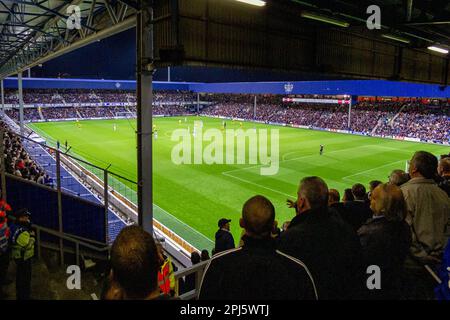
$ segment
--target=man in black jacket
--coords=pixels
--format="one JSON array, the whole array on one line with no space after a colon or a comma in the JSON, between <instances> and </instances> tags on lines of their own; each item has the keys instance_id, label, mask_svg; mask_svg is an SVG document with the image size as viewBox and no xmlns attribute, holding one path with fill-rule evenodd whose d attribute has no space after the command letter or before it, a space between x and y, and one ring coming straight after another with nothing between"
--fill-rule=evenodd
<instances>
[{"instance_id":1,"label":"man in black jacket","mask_svg":"<svg viewBox=\"0 0 450 320\"><path fill-rule=\"evenodd\" d=\"M307 177L301 181L298 192L298 197L295 207L297 214L292 220L287 231L281 234L279 245L279 250L304 261L310 270L317 285L317 289L320 299L357 299L364 285L362 264L361 249L356 233L345 223L336 218L327 208L328 200L328 188L325 182L319 177Z\"/></svg>"},{"instance_id":2,"label":"man in black jacket","mask_svg":"<svg viewBox=\"0 0 450 320\"><path fill-rule=\"evenodd\" d=\"M371 218L373 214L370 208L370 204L367 200L365 187L361 184L357 184L353 185L352 190L355 200L344 203L345 214L342 216L343 220L352 226L355 232L370 218Z\"/></svg>"},{"instance_id":3,"label":"man in black jacket","mask_svg":"<svg viewBox=\"0 0 450 320\"><path fill-rule=\"evenodd\" d=\"M235 248L235 244L234 239L230 231L230 224L231 220L223 218L218 221L218 225L219 229L216 233L215 236L215 244L214 253L212 254L216 254L221 252L227 250Z\"/></svg>"},{"instance_id":4,"label":"man in black jacket","mask_svg":"<svg viewBox=\"0 0 450 320\"><path fill-rule=\"evenodd\" d=\"M344 203L340 202L340 195L337 189L329 189L328 200L328 205L330 209L330 212L335 213L338 218L342 219L342 216L346 214L345 213Z\"/></svg>"},{"instance_id":5,"label":"man in black jacket","mask_svg":"<svg viewBox=\"0 0 450 320\"><path fill-rule=\"evenodd\" d=\"M380 184L373 192L371 198L371 207L374 214L358 231L362 247L364 266L367 267L373 265L380 267L381 275L381 288L368 291L367 298L382 299L399 299L401 296L401 285L400 280L403 273L403 268L411 243L411 233L409 225L404 221L407 213L406 204L404 197L400 188L393 184Z\"/></svg>"},{"instance_id":6,"label":"man in black jacket","mask_svg":"<svg viewBox=\"0 0 450 320\"><path fill-rule=\"evenodd\" d=\"M314 282L306 266L299 260L276 250L275 240L270 237L274 225L275 211L271 202L263 196L255 196L247 201L244 205L239 225L245 229L245 234L243 238L243 246L214 256L210 261L205 271L199 295L199 300L308 300L317 299Z\"/></svg>"}]
</instances>

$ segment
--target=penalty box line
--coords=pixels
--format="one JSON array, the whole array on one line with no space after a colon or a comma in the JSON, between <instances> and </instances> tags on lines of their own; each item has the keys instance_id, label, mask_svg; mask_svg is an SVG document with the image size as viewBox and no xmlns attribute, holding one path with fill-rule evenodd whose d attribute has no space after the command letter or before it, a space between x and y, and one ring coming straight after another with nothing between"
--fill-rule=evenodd
<instances>
[{"instance_id":1,"label":"penalty box line","mask_svg":"<svg viewBox=\"0 0 450 320\"><path fill-rule=\"evenodd\" d=\"M248 167L235 169L222 172L222 174L228 174L232 172L244 171L247 170L256 168L260 168L267 165L265 165L259 164L261 165L256 165ZM280 164L286 162L295 161L303 159L317 156L317 154L309 154L311 155L307 155L290 159L284 160L279 161ZM365 146L357 146L359 147L343 148L345 149L336 150L328 152L323 155L326 159L326 154L332 154L349 150L358 149L356 148L367 147ZM294 153L293 152L289 152L284 155L290 154ZM284 156L283 154L282 158L282 160Z\"/></svg>"},{"instance_id":2,"label":"penalty box line","mask_svg":"<svg viewBox=\"0 0 450 320\"><path fill-rule=\"evenodd\" d=\"M400 162L404 162L408 160L397 160L397 161L386 164L373 168L366 170L350 175L346 176L341 179L345 180L349 180L355 182L355 180L354 179L350 179L348 178L352 177L365 174L366 173L374 171L378 169L392 165Z\"/></svg>"},{"instance_id":3,"label":"penalty box line","mask_svg":"<svg viewBox=\"0 0 450 320\"><path fill-rule=\"evenodd\" d=\"M325 157L325 159L328 154L332 154L360 148L374 147L386 149L395 151L399 151L405 153L409 153L408 151L385 146L373 145L361 145L361 146L346 148L338 150L336 150L324 153L323 157ZM295 152L289 152L283 155L282 158L283 160L279 161L280 164L286 162L295 161L303 159L317 156L317 154L312 154L285 160L284 158L286 155L295 153L298 151L293 151ZM265 165L259 164L261 165L256 165L248 167L235 169L222 172L224 174L228 174L232 172L235 172L249 170L251 169L264 167ZM400 162L401 160L397 161Z\"/></svg>"},{"instance_id":4,"label":"penalty box line","mask_svg":"<svg viewBox=\"0 0 450 320\"><path fill-rule=\"evenodd\" d=\"M295 198L297 196L290 195L268 187L262 185L245 179L237 177L228 173L229 172L222 172L223 175L236 179L245 183L251 184L268 190L272 192L276 193L290 197L294 197Z\"/></svg>"}]
</instances>

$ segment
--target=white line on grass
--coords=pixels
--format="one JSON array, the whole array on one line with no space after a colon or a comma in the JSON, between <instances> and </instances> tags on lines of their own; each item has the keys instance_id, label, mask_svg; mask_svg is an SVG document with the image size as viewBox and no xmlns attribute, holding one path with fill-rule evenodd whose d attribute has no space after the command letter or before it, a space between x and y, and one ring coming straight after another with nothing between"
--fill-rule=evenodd
<instances>
[{"instance_id":1,"label":"white line on grass","mask_svg":"<svg viewBox=\"0 0 450 320\"><path fill-rule=\"evenodd\" d=\"M161 210L166 214L174 219L180 223L193 231L205 239L209 242L213 244L214 244L214 242L206 236L193 228L168 212L157 205L153 203L153 205Z\"/></svg>"},{"instance_id":2,"label":"white line on grass","mask_svg":"<svg viewBox=\"0 0 450 320\"><path fill-rule=\"evenodd\" d=\"M226 172L222 172L223 175L239 180L246 183L252 184L261 188L263 188L276 193L290 197L294 197L295 199L295 196L284 193L279 191L259 184L251 181L234 176Z\"/></svg>"},{"instance_id":3,"label":"white line on grass","mask_svg":"<svg viewBox=\"0 0 450 320\"><path fill-rule=\"evenodd\" d=\"M221 173L228 173L240 171L244 171L249 169L258 168L263 166L265 165L259 164L261 165L256 165L248 167L235 169L223 172ZM295 158L279 161L279 163L283 163L293 161L304 159L306 158L318 156L318 154L310 154L312 155L307 155ZM359 146L355 147L347 148L331 151L324 154L325 159L327 154L332 154L349 150L351 150L359 148L368 147L366 146Z\"/></svg>"},{"instance_id":4,"label":"white line on grass","mask_svg":"<svg viewBox=\"0 0 450 320\"><path fill-rule=\"evenodd\" d=\"M405 162L407 160L399 160L394 162L386 164L373 168L366 170L350 175L346 176L341 179L345 180L349 180L354 181L356 180L349 179L347 178L351 177L364 174L365 173L366 173L377 170L378 169L385 167L401 162Z\"/></svg>"}]
</instances>

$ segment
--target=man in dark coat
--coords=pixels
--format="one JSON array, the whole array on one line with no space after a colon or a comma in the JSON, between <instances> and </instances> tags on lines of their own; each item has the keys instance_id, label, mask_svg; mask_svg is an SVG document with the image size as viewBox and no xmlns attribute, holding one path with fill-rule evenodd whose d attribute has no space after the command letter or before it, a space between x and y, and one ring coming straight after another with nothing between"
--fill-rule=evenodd
<instances>
[{"instance_id":1,"label":"man in dark coat","mask_svg":"<svg viewBox=\"0 0 450 320\"><path fill-rule=\"evenodd\" d=\"M329 189L328 201L328 205L331 213L335 214L337 218L342 219L342 216L345 215L345 210L344 203L340 202L340 194L338 190L334 189Z\"/></svg>"},{"instance_id":2,"label":"man in dark coat","mask_svg":"<svg viewBox=\"0 0 450 320\"><path fill-rule=\"evenodd\" d=\"M235 244L234 239L230 231L230 224L231 220L223 218L218 221L218 225L219 229L216 233L215 236L215 243L214 254L220 253L220 252L231 249L235 248Z\"/></svg>"},{"instance_id":3,"label":"man in dark coat","mask_svg":"<svg viewBox=\"0 0 450 320\"><path fill-rule=\"evenodd\" d=\"M358 231L362 247L364 266L376 265L380 268L381 276L380 289L368 291L367 298L384 299L399 299L401 296L401 287L400 280L403 272L403 268L411 243L411 233L409 225L404 221L407 213L405 201L401 189L395 185L391 184L380 184L373 192L371 196L371 208L374 213L373 218L369 219Z\"/></svg>"},{"instance_id":4,"label":"man in dark coat","mask_svg":"<svg viewBox=\"0 0 450 320\"><path fill-rule=\"evenodd\" d=\"M440 188L446 192L449 197L450 197L450 157L446 157L442 159L441 159L439 163L438 170L439 175L438 184Z\"/></svg>"},{"instance_id":5,"label":"man in dark coat","mask_svg":"<svg viewBox=\"0 0 450 320\"><path fill-rule=\"evenodd\" d=\"M240 226L246 230L243 239L243 246L233 250L229 250L213 256L205 270L199 295L199 300L313 300L318 299L314 281L307 267L303 262L277 250L276 249L276 240L270 236L274 226L275 211L271 202L263 196L255 196L247 201L243 206Z\"/></svg>"},{"instance_id":6,"label":"man in dark coat","mask_svg":"<svg viewBox=\"0 0 450 320\"><path fill-rule=\"evenodd\" d=\"M287 230L281 234L279 246L279 250L302 260L308 267L311 272L317 287L319 299L357 299L365 283L362 278L363 274L361 253L361 249L357 235L348 225L336 218L336 215L330 213L328 206L328 188L325 182L319 177L307 177L301 181L298 192L298 198L294 206L297 214L292 220Z\"/></svg>"},{"instance_id":7,"label":"man in dark coat","mask_svg":"<svg viewBox=\"0 0 450 320\"><path fill-rule=\"evenodd\" d=\"M352 193L355 199L354 201L345 202L344 206L345 212L342 216L343 220L352 226L355 232L370 218L372 217L372 213L369 202L367 201L366 194L366 188L360 183L353 185L352 189Z\"/></svg>"}]
</instances>

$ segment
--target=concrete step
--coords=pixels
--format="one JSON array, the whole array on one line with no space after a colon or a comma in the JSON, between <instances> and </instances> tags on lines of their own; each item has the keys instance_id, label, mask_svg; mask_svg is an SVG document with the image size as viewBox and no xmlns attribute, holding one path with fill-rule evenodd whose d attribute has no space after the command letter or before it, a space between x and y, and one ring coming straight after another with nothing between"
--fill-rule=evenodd
<instances>
[{"instance_id":1,"label":"concrete step","mask_svg":"<svg viewBox=\"0 0 450 320\"><path fill-rule=\"evenodd\" d=\"M92 300L92 293L100 298L101 284L94 273L89 271L81 271L81 290L71 290L66 287L67 280L70 275L66 273L66 268L62 267L54 267L48 268L44 260L33 260L31 287L31 298L37 300ZM1 298L8 300L12 300L16 299L15 281L16 273L16 264L12 261L9 268L8 275L8 284L3 286L3 290L6 295Z\"/></svg>"}]
</instances>

